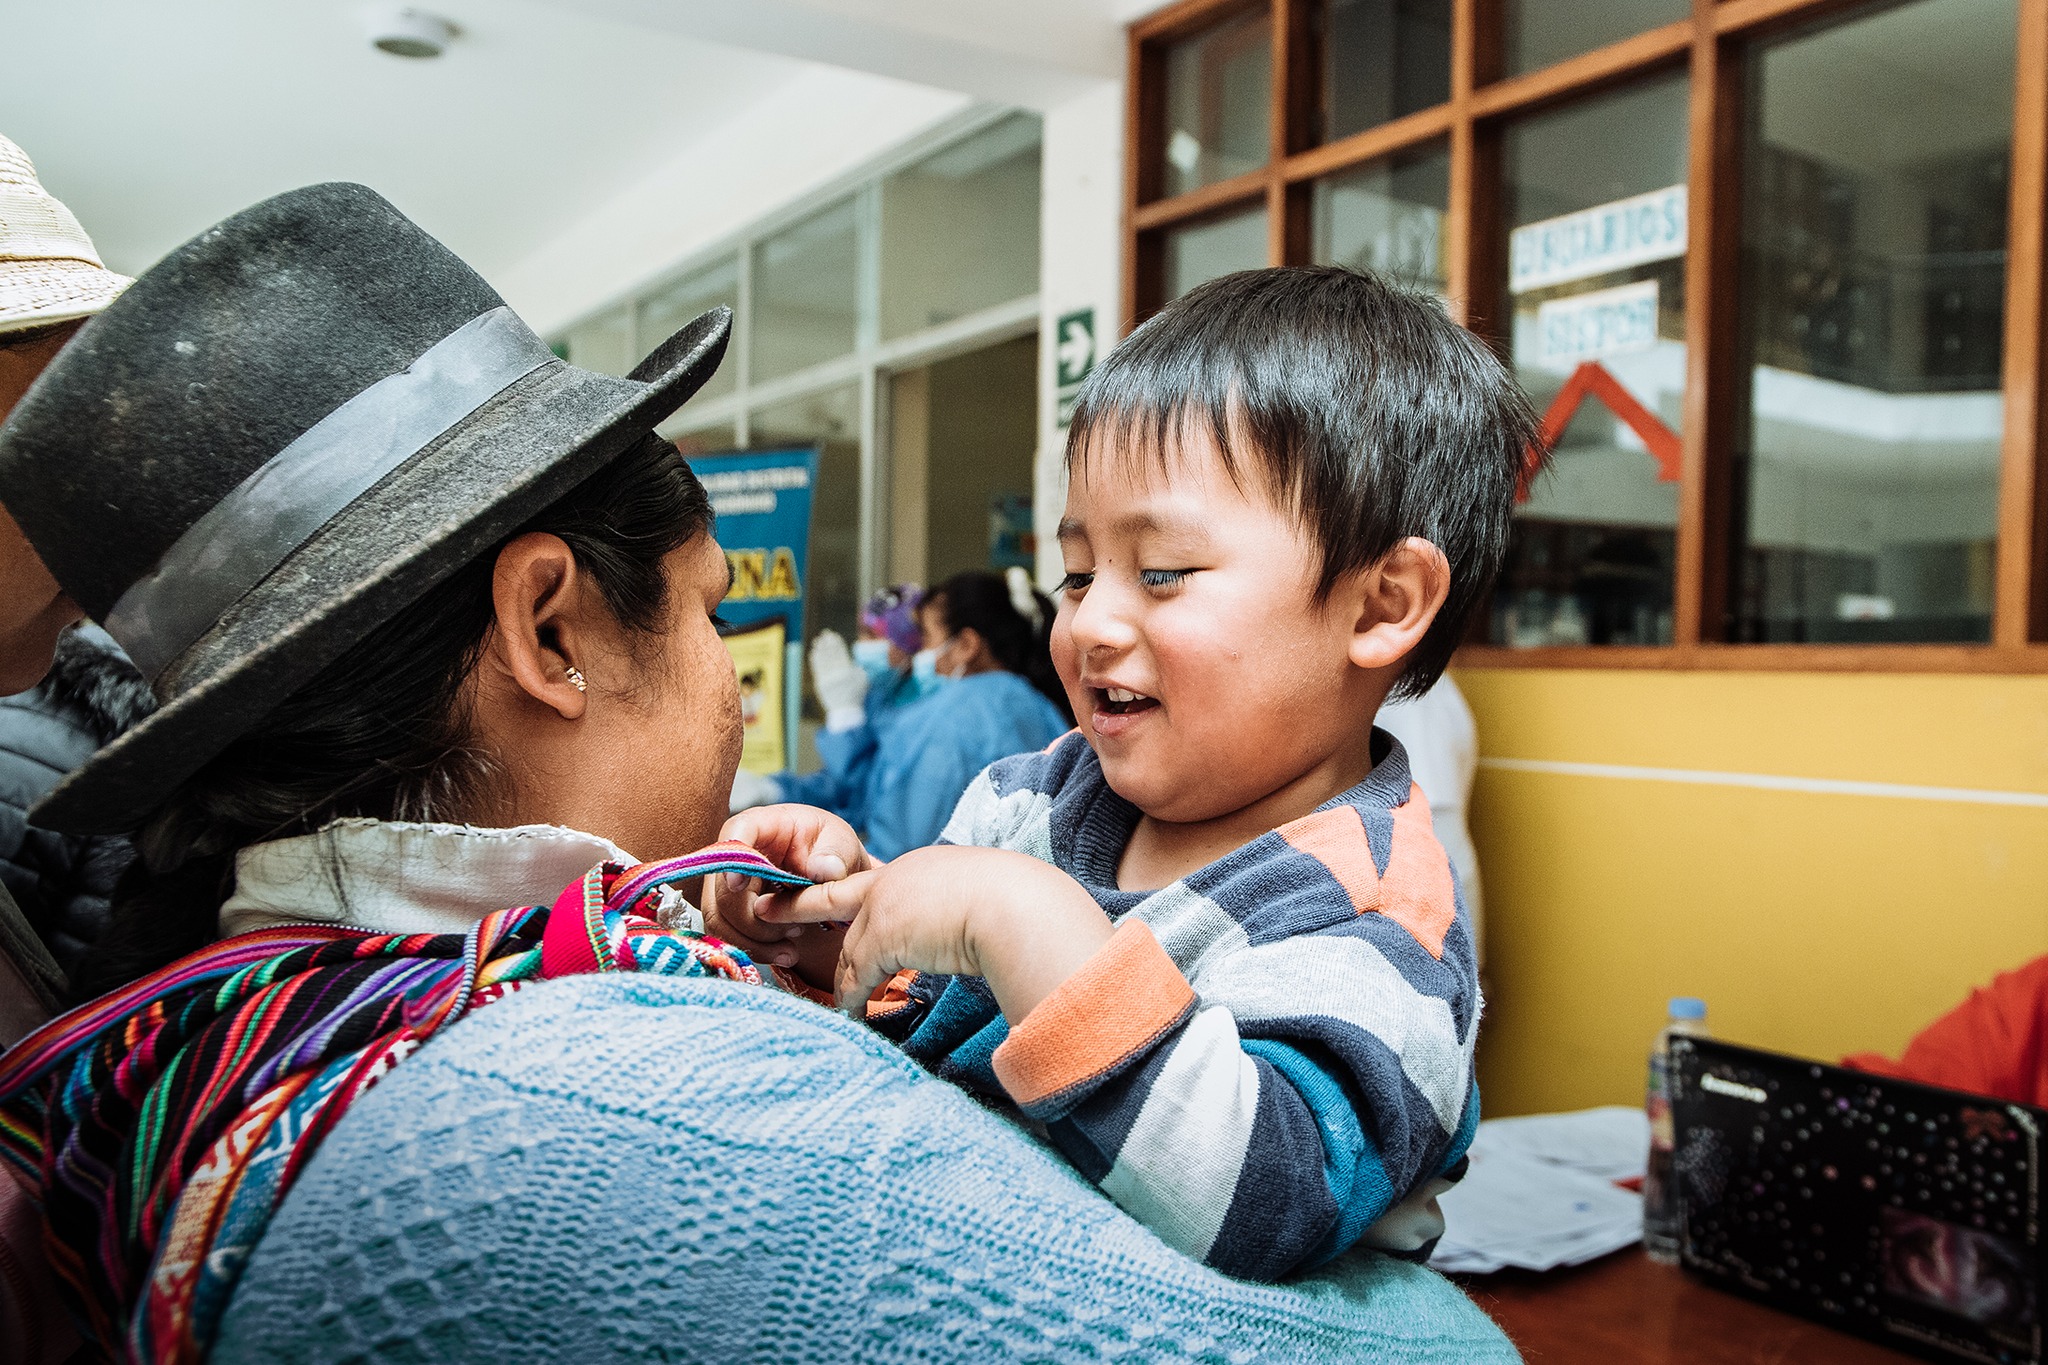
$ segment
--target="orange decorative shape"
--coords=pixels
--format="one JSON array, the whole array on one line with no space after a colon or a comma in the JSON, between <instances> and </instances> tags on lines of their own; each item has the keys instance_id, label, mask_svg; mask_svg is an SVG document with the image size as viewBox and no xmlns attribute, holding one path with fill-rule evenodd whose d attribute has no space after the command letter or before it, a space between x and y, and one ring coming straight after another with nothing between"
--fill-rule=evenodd
<instances>
[{"instance_id":1,"label":"orange decorative shape","mask_svg":"<svg viewBox=\"0 0 2048 1365\"><path fill-rule=\"evenodd\" d=\"M1382 897L1381 881L1360 813L1351 805L1342 805L1294 820L1275 830L1292 848L1319 861L1346 892L1357 914L1381 909Z\"/></svg>"},{"instance_id":2,"label":"orange decorative shape","mask_svg":"<svg viewBox=\"0 0 2048 1365\"><path fill-rule=\"evenodd\" d=\"M1444 941L1455 918L1455 887L1447 854L1435 837L1427 800L1419 786L1412 786L1409 800L1392 811L1394 834L1388 866L1381 880L1381 903L1378 912L1402 925L1432 957L1442 959Z\"/></svg>"},{"instance_id":3,"label":"orange decorative shape","mask_svg":"<svg viewBox=\"0 0 2048 1365\"><path fill-rule=\"evenodd\" d=\"M1362 818L1355 807L1347 805L1311 814L1276 830L1294 849L1316 859L1344 889L1357 913L1377 913L1402 926L1431 955L1441 960L1444 940L1455 917L1455 894L1448 858L1434 834L1427 803L1418 787L1411 786L1410 800L1393 810L1393 842L1385 875L1378 873Z\"/></svg>"},{"instance_id":4,"label":"orange decorative shape","mask_svg":"<svg viewBox=\"0 0 2048 1365\"><path fill-rule=\"evenodd\" d=\"M1528 501L1531 484L1542 463L1543 453L1556 445L1587 396L1595 396L1641 439L1657 464L1659 481L1676 483L1681 477L1682 445L1680 436L1624 388L1611 372L1597 360L1587 360L1575 369L1544 412L1536 443L1529 448L1516 495L1517 503Z\"/></svg>"}]
</instances>

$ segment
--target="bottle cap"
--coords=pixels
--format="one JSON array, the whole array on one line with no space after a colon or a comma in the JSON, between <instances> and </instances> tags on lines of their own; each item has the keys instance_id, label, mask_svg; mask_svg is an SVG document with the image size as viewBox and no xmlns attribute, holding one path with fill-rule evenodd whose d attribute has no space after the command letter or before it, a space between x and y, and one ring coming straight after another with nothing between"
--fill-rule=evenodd
<instances>
[{"instance_id":1,"label":"bottle cap","mask_svg":"<svg viewBox=\"0 0 2048 1365\"><path fill-rule=\"evenodd\" d=\"M1702 998L1687 996L1672 997L1668 1004L1668 1017L1677 1020L1696 1020L1705 1018L1707 1011L1706 1004Z\"/></svg>"}]
</instances>

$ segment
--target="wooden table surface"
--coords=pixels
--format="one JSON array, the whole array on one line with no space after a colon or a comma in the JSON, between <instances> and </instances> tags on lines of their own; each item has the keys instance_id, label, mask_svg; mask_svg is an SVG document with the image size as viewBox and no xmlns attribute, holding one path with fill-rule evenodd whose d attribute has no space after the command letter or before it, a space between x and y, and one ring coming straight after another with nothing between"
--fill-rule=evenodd
<instances>
[{"instance_id":1,"label":"wooden table surface","mask_svg":"<svg viewBox=\"0 0 2048 1365\"><path fill-rule=\"evenodd\" d=\"M1712 1365L1907 1365L1917 1359L1704 1285L1676 1268L1657 1265L1636 1247L1586 1265L1539 1274L1517 1271L1453 1278L1501 1325L1531 1363L1587 1361L1599 1365L1662 1365L1666 1362Z\"/></svg>"}]
</instances>

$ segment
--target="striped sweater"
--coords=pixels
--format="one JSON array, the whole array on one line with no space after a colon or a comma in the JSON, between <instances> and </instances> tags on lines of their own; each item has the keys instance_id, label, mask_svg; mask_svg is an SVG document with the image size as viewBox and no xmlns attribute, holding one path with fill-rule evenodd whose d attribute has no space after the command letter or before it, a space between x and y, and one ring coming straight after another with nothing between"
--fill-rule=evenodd
<instances>
[{"instance_id":1,"label":"striped sweater","mask_svg":"<svg viewBox=\"0 0 2048 1365\"><path fill-rule=\"evenodd\" d=\"M1042 753L1006 759L983 772L960 801L942 841L1019 851L1053 863L1082 883L1118 926L1107 944L1013 1030L980 978L902 975L869 1006L869 1021L934 1072L1035 1119L1080 1171L1171 1245L1234 1276L1274 1280L1361 1243L1424 1255L1443 1227L1432 1196L1461 1174L1480 1109L1471 1065L1481 1004L1472 941L1451 870L1397 740L1375 733L1376 766L1362 783L1315 810L1156 892L1120 891L1115 872L1140 813L1107 786L1094 753L1076 731Z\"/></svg>"}]
</instances>

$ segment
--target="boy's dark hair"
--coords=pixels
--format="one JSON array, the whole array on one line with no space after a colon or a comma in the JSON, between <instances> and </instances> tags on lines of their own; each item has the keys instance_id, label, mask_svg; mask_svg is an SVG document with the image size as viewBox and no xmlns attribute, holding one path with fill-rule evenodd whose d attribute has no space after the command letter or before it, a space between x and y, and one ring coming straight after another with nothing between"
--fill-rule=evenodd
<instances>
[{"instance_id":1,"label":"boy's dark hair","mask_svg":"<svg viewBox=\"0 0 2048 1365\"><path fill-rule=\"evenodd\" d=\"M1421 695L1439 678L1503 563L1516 491L1538 431L1537 417L1513 377L1487 345L1448 317L1437 299L1367 273L1336 267L1286 267L1229 274L1193 289L1135 330L1084 383L1076 404L1066 450L1070 468L1107 449L1163 460L1183 431L1207 430L1233 479L1242 483L1247 464L1282 503L1292 503L1320 548L1319 600L1343 574L1375 565L1408 535L1428 539L1447 555L1451 579L1445 603L1396 682L1393 697Z\"/></svg>"}]
</instances>

